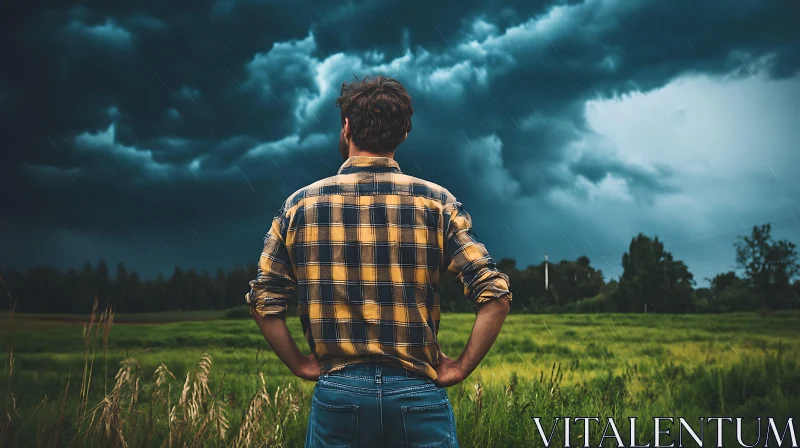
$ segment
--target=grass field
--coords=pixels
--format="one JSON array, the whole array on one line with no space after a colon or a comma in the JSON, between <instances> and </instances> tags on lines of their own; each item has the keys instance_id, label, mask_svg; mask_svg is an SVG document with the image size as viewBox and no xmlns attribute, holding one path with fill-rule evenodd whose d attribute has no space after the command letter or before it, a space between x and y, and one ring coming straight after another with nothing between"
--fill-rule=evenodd
<instances>
[{"instance_id":1,"label":"grass field","mask_svg":"<svg viewBox=\"0 0 800 448\"><path fill-rule=\"evenodd\" d=\"M3 417L3 446L53 445L57 438L63 444L112 446L123 438L129 446L248 445L267 440L270 445L302 446L313 383L296 380L272 353L252 320L224 320L224 312L113 316L113 326L99 316L84 335L83 317L16 315L0 332L5 339L13 335L13 373L9 376L8 350L0 387L6 388L5 405L11 418ZM800 316L793 314L765 317L752 314L708 315L511 315L492 351L468 380L448 390L456 411L461 446L542 446L531 416L552 422L554 416L642 417L667 416L690 418L719 415L786 418L800 412ZM439 336L444 352L455 358L468 339L474 317L470 314L444 314ZM290 327L301 348L306 348L297 318L289 318ZM645 425L641 441L648 441Z\"/></svg>"}]
</instances>

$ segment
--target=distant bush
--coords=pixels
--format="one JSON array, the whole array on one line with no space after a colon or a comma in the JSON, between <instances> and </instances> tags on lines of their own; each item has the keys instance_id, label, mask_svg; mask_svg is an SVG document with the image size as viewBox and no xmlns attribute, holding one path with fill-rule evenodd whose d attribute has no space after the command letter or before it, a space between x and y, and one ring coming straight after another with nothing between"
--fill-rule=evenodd
<instances>
[{"instance_id":1,"label":"distant bush","mask_svg":"<svg viewBox=\"0 0 800 448\"><path fill-rule=\"evenodd\" d=\"M225 318L234 320L235 319L251 319L252 317L250 310L249 305L236 306L238 307L229 308L225 310ZM293 317L297 316L297 311L295 306L289 306L286 311L284 315Z\"/></svg>"},{"instance_id":2,"label":"distant bush","mask_svg":"<svg viewBox=\"0 0 800 448\"><path fill-rule=\"evenodd\" d=\"M225 310L225 319L247 319L252 318L250 313L250 309L248 305L242 305Z\"/></svg>"},{"instance_id":3,"label":"distant bush","mask_svg":"<svg viewBox=\"0 0 800 448\"><path fill-rule=\"evenodd\" d=\"M604 292L597 295L577 302L570 303L559 309L554 309L553 312L562 313L612 313L618 311L616 304Z\"/></svg>"},{"instance_id":4,"label":"distant bush","mask_svg":"<svg viewBox=\"0 0 800 448\"><path fill-rule=\"evenodd\" d=\"M709 299L709 306L706 311L714 313L724 313L734 311L755 311L759 309L760 305L760 301L758 296L753 289L742 286L732 286L716 293Z\"/></svg>"}]
</instances>

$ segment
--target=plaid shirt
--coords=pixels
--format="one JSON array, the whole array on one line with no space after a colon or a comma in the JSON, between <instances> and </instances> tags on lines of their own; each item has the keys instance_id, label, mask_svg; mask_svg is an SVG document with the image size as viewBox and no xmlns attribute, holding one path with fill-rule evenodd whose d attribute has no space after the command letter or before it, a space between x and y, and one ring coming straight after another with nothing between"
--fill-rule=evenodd
<instances>
[{"instance_id":1,"label":"plaid shirt","mask_svg":"<svg viewBox=\"0 0 800 448\"><path fill-rule=\"evenodd\" d=\"M264 240L257 278L251 282L246 301L260 316L275 315L283 318L291 297L297 293L299 315L305 336L311 349L320 358L323 374L350 364L368 362L392 363L436 380L439 348L437 337L440 318L439 277L447 269L463 283L465 296L477 309L485 302L502 297L511 298L507 276L497 270L493 260L471 232L471 219L453 195L441 186L403 174L394 159L382 157L349 157L336 174L297 191L285 201Z\"/></svg>"}]
</instances>

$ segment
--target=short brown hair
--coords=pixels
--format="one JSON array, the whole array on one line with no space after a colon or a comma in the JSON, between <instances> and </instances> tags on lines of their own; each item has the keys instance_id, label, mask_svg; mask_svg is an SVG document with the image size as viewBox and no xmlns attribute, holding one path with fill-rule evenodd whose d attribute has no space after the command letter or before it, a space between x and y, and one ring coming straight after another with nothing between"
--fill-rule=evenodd
<instances>
[{"instance_id":1,"label":"short brown hair","mask_svg":"<svg viewBox=\"0 0 800 448\"><path fill-rule=\"evenodd\" d=\"M341 108L341 124L345 124L345 118L349 118L352 142L361 150L376 153L391 153L404 141L406 133L410 132L412 128L411 119L413 112L410 96L402 84L393 78L381 76L373 77L368 76L361 80L357 80L350 83L343 83L340 96L336 101L336 106Z\"/></svg>"}]
</instances>

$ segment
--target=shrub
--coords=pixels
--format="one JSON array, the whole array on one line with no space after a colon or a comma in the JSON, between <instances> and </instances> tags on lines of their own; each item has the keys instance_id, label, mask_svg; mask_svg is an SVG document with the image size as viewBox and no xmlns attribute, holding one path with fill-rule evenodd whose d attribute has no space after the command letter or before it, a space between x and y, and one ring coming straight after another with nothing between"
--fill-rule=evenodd
<instances>
[{"instance_id":1,"label":"shrub","mask_svg":"<svg viewBox=\"0 0 800 448\"><path fill-rule=\"evenodd\" d=\"M225 319L248 319L252 318L250 311L249 305L242 305L244 306L239 306L232 308L227 309L225 312Z\"/></svg>"}]
</instances>

